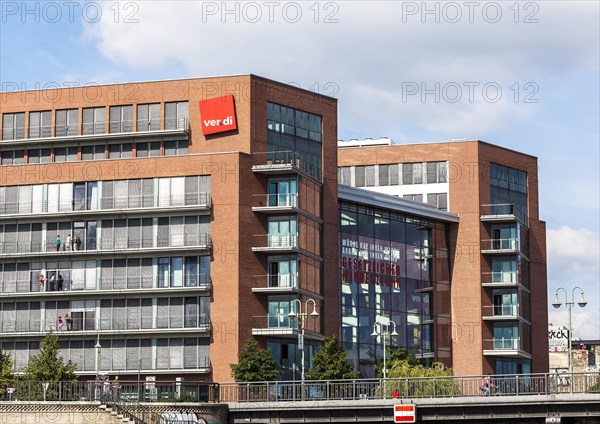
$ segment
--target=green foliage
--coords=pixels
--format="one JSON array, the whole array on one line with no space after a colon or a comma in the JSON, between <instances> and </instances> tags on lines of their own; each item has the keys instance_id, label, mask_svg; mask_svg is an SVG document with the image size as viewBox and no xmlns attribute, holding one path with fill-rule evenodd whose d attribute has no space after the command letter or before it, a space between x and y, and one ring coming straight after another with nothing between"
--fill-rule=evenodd
<instances>
[{"instance_id":1,"label":"green foliage","mask_svg":"<svg viewBox=\"0 0 600 424\"><path fill-rule=\"evenodd\" d=\"M412 366L416 366L420 365L419 360L411 353L405 348L399 347L394 349L393 347L387 347L386 352L386 366L389 371L397 362L403 361L407 361L408 364ZM377 378L383 378L383 359L380 357L375 365L375 369ZM389 372L388 375L389 378Z\"/></svg>"},{"instance_id":2,"label":"green foliage","mask_svg":"<svg viewBox=\"0 0 600 424\"><path fill-rule=\"evenodd\" d=\"M407 380L388 381L386 385L386 397L390 397L395 389L397 388L401 397L427 397L454 396L460 394L459 388L456 382L452 379L453 373L452 369L446 367L440 363L435 363L430 367L426 367L420 364L415 364L409 359L403 359L392 362L388 367L387 377L390 379L396 378L401 379L411 379ZM427 377L421 379L418 377Z\"/></svg>"},{"instance_id":3,"label":"green foliage","mask_svg":"<svg viewBox=\"0 0 600 424\"><path fill-rule=\"evenodd\" d=\"M13 362L10 354L6 353L2 350L0 350L0 382L5 382L10 381L14 379L13 368Z\"/></svg>"},{"instance_id":4,"label":"green foliage","mask_svg":"<svg viewBox=\"0 0 600 424\"><path fill-rule=\"evenodd\" d=\"M278 366L268 349L260 348L258 342L253 338L249 338L245 344L242 350L238 355L238 364L231 364L232 376L236 382L273 381L278 378L280 371Z\"/></svg>"},{"instance_id":5,"label":"green foliage","mask_svg":"<svg viewBox=\"0 0 600 424\"><path fill-rule=\"evenodd\" d=\"M70 360L65 364L62 356L59 356L59 349L58 336L51 331L46 334L41 344L39 354L31 357L28 364L23 371L23 380L44 382L75 381L77 380L75 373L76 364L73 364Z\"/></svg>"},{"instance_id":6,"label":"green foliage","mask_svg":"<svg viewBox=\"0 0 600 424\"><path fill-rule=\"evenodd\" d=\"M358 372L354 371L353 365L349 363L346 359L347 352L341 345L336 337L326 337L323 341L321 350L314 355L313 360L314 368L309 371L306 375L309 380L326 380L349 379L354 379L358 377Z\"/></svg>"}]
</instances>

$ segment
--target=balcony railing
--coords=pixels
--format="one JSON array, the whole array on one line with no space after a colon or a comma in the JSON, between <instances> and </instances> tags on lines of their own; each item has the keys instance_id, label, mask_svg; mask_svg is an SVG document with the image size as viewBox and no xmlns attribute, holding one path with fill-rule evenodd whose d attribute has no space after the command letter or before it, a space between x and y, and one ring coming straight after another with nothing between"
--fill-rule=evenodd
<instances>
[{"instance_id":1,"label":"balcony railing","mask_svg":"<svg viewBox=\"0 0 600 424\"><path fill-rule=\"evenodd\" d=\"M483 316L494 317L498 317L517 318L519 315L519 305L495 305L491 306L483 306Z\"/></svg>"},{"instance_id":2,"label":"balcony railing","mask_svg":"<svg viewBox=\"0 0 600 424\"><path fill-rule=\"evenodd\" d=\"M278 288L286 287L295 288L297 287L298 279L297 275L293 274L271 274L266 276L267 278L267 283L269 288L273 288L280 287Z\"/></svg>"},{"instance_id":3,"label":"balcony railing","mask_svg":"<svg viewBox=\"0 0 600 424\"><path fill-rule=\"evenodd\" d=\"M108 121L100 123L96 122L87 122L70 125L44 125L37 127L26 128L24 127L15 127L3 129L3 141L35 140L40 139L51 138L51 132L53 127L55 129L53 138L86 136L93 135L132 133L135 122L138 127L136 132L154 132L174 130L189 130L189 122L188 118L181 118L164 118L164 130L162 129L160 120L145 123L145 125L140 122L129 120ZM81 134L78 132L81 125ZM25 135L29 135L28 139Z\"/></svg>"},{"instance_id":4,"label":"balcony railing","mask_svg":"<svg viewBox=\"0 0 600 424\"><path fill-rule=\"evenodd\" d=\"M67 202L53 201L35 201L35 203L28 203L12 201L8 200L0 204L0 215L11 215L53 213L84 212L141 208L172 207L189 206L211 207L211 201L210 193L205 192L189 193L184 196L166 195L131 195L125 196L103 197L99 199L94 199L91 204L86 201L75 202L71 200Z\"/></svg>"},{"instance_id":5,"label":"balcony railing","mask_svg":"<svg viewBox=\"0 0 600 424\"><path fill-rule=\"evenodd\" d=\"M294 249L298 247L298 234L267 234L265 235L254 235L254 245L253 249L266 250L285 250Z\"/></svg>"},{"instance_id":6,"label":"balcony railing","mask_svg":"<svg viewBox=\"0 0 600 424\"><path fill-rule=\"evenodd\" d=\"M512 221L516 218L524 224L527 225L527 213L518 206L512 203L504 203L502 204L485 204L481 205L481 218L484 220L494 220L498 221L504 218Z\"/></svg>"},{"instance_id":7,"label":"balcony railing","mask_svg":"<svg viewBox=\"0 0 600 424\"><path fill-rule=\"evenodd\" d=\"M505 252L519 252L519 242L517 238L508 238L506 239L498 239L482 240L481 245L481 251L492 251L500 253Z\"/></svg>"},{"instance_id":8,"label":"balcony railing","mask_svg":"<svg viewBox=\"0 0 600 424\"><path fill-rule=\"evenodd\" d=\"M203 233L195 235L193 241L189 235L181 235L180 237L160 238L155 241L149 240L148 244L138 240L134 240L107 238L89 238L82 240L79 245L75 243L71 246L67 244L65 239L58 247L54 240L45 242L6 242L0 243L0 255L41 254L49 253L64 254L83 254L87 252L139 251L161 248L192 248L209 249L211 246L211 241L210 234Z\"/></svg>"},{"instance_id":9,"label":"balcony railing","mask_svg":"<svg viewBox=\"0 0 600 424\"><path fill-rule=\"evenodd\" d=\"M280 151L258 152L253 154L254 163L252 171L268 173L287 171L299 171L311 176L318 181L322 181L322 176L320 156L310 156L303 152L286 150L288 151Z\"/></svg>"},{"instance_id":10,"label":"balcony railing","mask_svg":"<svg viewBox=\"0 0 600 424\"><path fill-rule=\"evenodd\" d=\"M500 338L488 339L484 340L484 350L517 350L521 349L520 338L519 337L515 338Z\"/></svg>"},{"instance_id":11,"label":"balcony railing","mask_svg":"<svg viewBox=\"0 0 600 424\"><path fill-rule=\"evenodd\" d=\"M264 208L268 207L275 208L293 208L298 206L298 195L294 193L282 193L278 194L256 195L253 196L253 207L260 208Z\"/></svg>"},{"instance_id":12,"label":"balcony railing","mask_svg":"<svg viewBox=\"0 0 600 424\"><path fill-rule=\"evenodd\" d=\"M498 271L494 272L486 272L482 273L482 283L487 284L507 284L511 283L516 284L519 282L519 276L518 272L514 271Z\"/></svg>"}]
</instances>

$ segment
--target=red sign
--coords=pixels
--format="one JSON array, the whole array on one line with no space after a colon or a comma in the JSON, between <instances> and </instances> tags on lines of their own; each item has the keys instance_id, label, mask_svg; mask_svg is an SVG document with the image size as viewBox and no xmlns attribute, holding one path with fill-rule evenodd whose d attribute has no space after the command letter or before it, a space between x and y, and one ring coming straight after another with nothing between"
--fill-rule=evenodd
<instances>
[{"instance_id":1,"label":"red sign","mask_svg":"<svg viewBox=\"0 0 600 424\"><path fill-rule=\"evenodd\" d=\"M199 101L200 111L200 117L202 124L202 131L204 135L208 135L225 132L237 129L237 123L235 114L234 95L227 95L225 96Z\"/></svg>"},{"instance_id":2,"label":"red sign","mask_svg":"<svg viewBox=\"0 0 600 424\"><path fill-rule=\"evenodd\" d=\"M394 423L416 423L416 405L394 405Z\"/></svg>"}]
</instances>

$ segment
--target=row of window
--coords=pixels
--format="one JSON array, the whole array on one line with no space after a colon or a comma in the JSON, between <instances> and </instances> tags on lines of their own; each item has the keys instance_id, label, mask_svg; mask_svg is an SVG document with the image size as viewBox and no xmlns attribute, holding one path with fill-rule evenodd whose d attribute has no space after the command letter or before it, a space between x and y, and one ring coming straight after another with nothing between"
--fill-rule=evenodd
<instances>
[{"instance_id":1,"label":"row of window","mask_svg":"<svg viewBox=\"0 0 600 424\"><path fill-rule=\"evenodd\" d=\"M112 220L67 222L11 224L0 225L0 253L7 254L96 250L115 250L165 247L210 246L210 224L208 216L179 216L174 217L120 219Z\"/></svg>"},{"instance_id":2,"label":"row of window","mask_svg":"<svg viewBox=\"0 0 600 424\"><path fill-rule=\"evenodd\" d=\"M136 131L156 131L161 130L161 104L156 102L151 104L140 104L136 106L137 113L135 119L133 115L134 105L110 106L108 110L108 133L114 133L133 132L134 122ZM58 137L82 135L101 134L106 133L106 107L94 107L92 108L83 108L81 115L81 128L79 124L80 113L78 108L59 110L55 110L54 136ZM35 111L29 113L29 124L26 137L25 112L11 113L5 113L2 117L2 140L11 140L43 138L52 136L52 111ZM164 106L164 129L186 129L189 115L188 102L166 102Z\"/></svg>"},{"instance_id":3,"label":"row of window","mask_svg":"<svg viewBox=\"0 0 600 424\"><path fill-rule=\"evenodd\" d=\"M390 164L338 167L338 180L340 184L358 187L366 187L400 185L447 183L447 162L444 161L440 162L429 162Z\"/></svg>"},{"instance_id":4,"label":"row of window","mask_svg":"<svg viewBox=\"0 0 600 424\"><path fill-rule=\"evenodd\" d=\"M448 210L448 200L447 202L448 197L447 193L427 193L426 198L426 203L435 207L441 210L446 211ZM404 194L402 197L406 199L419 202L423 202L423 194Z\"/></svg>"},{"instance_id":5,"label":"row of window","mask_svg":"<svg viewBox=\"0 0 600 424\"><path fill-rule=\"evenodd\" d=\"M193 287L210 287L210 256L173 256L175 257L109 259L86 261L73 261L38 263L23 262L19 263L0 263L0 293L24 293L33 292L114 290Z\"/></svg>"},{"instance_id":6,"label":"row of window","mask_svg":"<svg viewBox=\"0 0 600 424\"><path fill-rule=\"evenodd\" d=\"M79 156L78 146L73 146L49 148L41 148L27 149L27 157L25 149L15 150L7 150L1 152L1 164L8 166L12 165L68 162L80 160L85 161L94 161L108 159L121 159L133 157L133 143L122 143L120 144L101 144L81 146L81 156ZM135 143L136 157L180 156L188 154L188 140L177 140L173 141L153 142L139 142Z\"/></svg>"},{"instance_id":7,"label":"row of window","mask_svg":"<svg viewBox=\"0 0 600 424\"><path fill-rule=\"evenodd\" d=\"M1 333L24 332L66 331L123 330L195 328L210 329L210 296L184 297L161 298L89 300L83 301L13 302L0 303L0 329Z\"/></svg>"},{"instance_id":8,"label":"row of window","mask_svg":"<svg viewBox=\"0 0 600 424\"><path fill-rule=\"evenodd\" d=\"M210 367L209 351L210 347L208 338L163 338L141 339L130 338L126 340L120 339L100 339L101 345L99 363L99 370L103 372L114 371L125 371L183 369L206 369ZM72 361L76 367L76 371L96 371L96 340L59 340L60 354L66 361ZM10 355L14 360L14 370L22 370L27 364L31 356L39 354L39 341L3 341L1 345L2 350Z\"/></svg>"},{"instance_id":9,"label":"row of window","mask_svg":"<svg viewBox=\"0 0 600 424\"><path fill-rule=\"evenodd\" d=\"M105 181L78 182L74 183L9 186L0 187L0 214L19 214L114 209L122 209L146 207L163 207L193 205L209 205L210 176L189 176L187 177L175 177Z\"/></svg>"}]
</instances>

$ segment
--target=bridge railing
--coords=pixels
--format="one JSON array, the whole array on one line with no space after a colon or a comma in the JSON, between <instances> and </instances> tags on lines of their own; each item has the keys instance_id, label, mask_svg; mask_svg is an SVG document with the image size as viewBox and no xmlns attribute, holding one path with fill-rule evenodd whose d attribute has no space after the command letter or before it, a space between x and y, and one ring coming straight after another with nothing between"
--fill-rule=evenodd
<instances>
[{"instance_id":1,"label":"bridge railing","mask_svg":"<svg viewBox=\"0 0 600 424\"><path fill-rule=\"evenodd\" d=\"M405 398L431 398L493 396L542 395L565 393L600 393L600 373L594 373L500 375L488 376L440 377L406 378L368 379L321 381L294 381L247 383L220 383L220 401L228 403L237 402L317 401L322 400L363 400Z\"/></svg>"}]
</instances>

